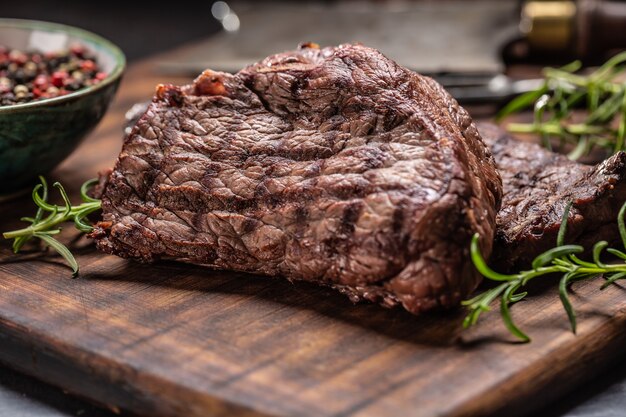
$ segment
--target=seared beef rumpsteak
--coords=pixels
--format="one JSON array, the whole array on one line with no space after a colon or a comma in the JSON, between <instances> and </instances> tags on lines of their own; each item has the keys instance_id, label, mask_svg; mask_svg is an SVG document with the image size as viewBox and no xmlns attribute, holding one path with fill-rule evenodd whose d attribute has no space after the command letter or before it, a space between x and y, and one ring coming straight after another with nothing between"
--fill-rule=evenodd
<instances>
[{"instance_id":1,"label":"seared beef rumpsteak","mask_svg":"<svg viewBox=\"0 0 626 417\"><path fill-rule=\"evenodd\" d=\"M572 205L568 218L566 242L579 244L589 250L597 241L604 240L617 243L619 239L616 219L621 206L626 200L626 153L619 152L596 166L581 164L570 160L565 156L550 151L536 144L517 140L493 124L479 123L478 128L484 140L491 149L502 177L504 193L502 207L498 213L496 235L491 263L500 269L528 269L534 257L555 245L558 232L566 205L571 201Z\"/></svg>"},{"instance_id":2,"label":"seared beef rumpsteak","mask_svg":"<svg viewBox=\"0 0 626 417\"><path fill-rule=\"evenodd\" d=\"M397 65L375 50L354 44L321 49L309 44L296 51L271 56L233 75L207 70L188 86L160 85L151 104L126 138L114 170L108 176L102 197L103 217L92 235L102 251L140 260L172 259L221 269L251 272L328 285L345 293L353 300L367 299L388 306L401 304L413 314L439 306L452 307L474 290L480 279L471 264L468 251L472 234L481 233L484 254L489 256L502 188L495 164L467 113L436 82Z\"/></svg>"}]
</instances>

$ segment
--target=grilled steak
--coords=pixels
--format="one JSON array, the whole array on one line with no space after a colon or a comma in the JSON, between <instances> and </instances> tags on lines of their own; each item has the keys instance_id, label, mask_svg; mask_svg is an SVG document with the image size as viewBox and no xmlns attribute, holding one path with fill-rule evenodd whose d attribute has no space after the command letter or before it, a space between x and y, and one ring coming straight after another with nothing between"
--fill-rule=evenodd
<instances>
[{"instance_id":1,"label":"grilled steak","mask_svg":"<svg viewBox=\"0 0 626 417\"><path fill-rule=\"evenodd\" d=\"M556 244L556 239L566 205L573 202L569 215L566 242L584 245L588 250L598 240L617 241L619 236L615 222L620 208L626 199L626 153L620 152L596 166L585 165L571 161L564 156L545 149L538 145L517 140L493 124L479 123L479 130L484 140L492 150L503 182L504 193L502 207L497 216L497 227L492 258L492 263L502 269L513 269L528 268L533 258Z\"/></svg>"},{"instance_id":2,"label":"grilled steak","mask_svg":"<svg viewBox=\"0 0 626 417\"><path fill-rule=\"evenodd\" d=\"M479 281L468 255L469 240L475 231L484 236L482 250L489 255L501 196L501 184L492 158L467 113L434 81L401 67L376 51L362 46L350 45L322 49L309 45L295 51L272 56L233 75L207 70L189 86L159 86L152 103L127 136L115 167L108 177L102 197L103 217L92 235L102 251L149 262L163 258L220 268L310 281L336 288L354 300L367 299L388 306L400 304L415 314L438 306L454 306L474 289Z\"/></svg>"}]
</instances>

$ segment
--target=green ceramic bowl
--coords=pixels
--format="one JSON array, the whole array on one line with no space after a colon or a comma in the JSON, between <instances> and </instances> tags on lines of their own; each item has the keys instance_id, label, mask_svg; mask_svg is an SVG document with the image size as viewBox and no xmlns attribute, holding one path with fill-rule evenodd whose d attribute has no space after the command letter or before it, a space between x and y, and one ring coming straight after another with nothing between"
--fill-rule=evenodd
<instances>
[{"instance_id":1,"label":"green ceramic bowl","mask_svg":"<svg viewBox=\"0 0 626 417\"><path fill-rule=\"evenodd\" d=\"M125 67L125 56L119 48L104 38L81 29L59 24L28 20L0 19L0 45L23 50L36 49L45 52L58 51L76 43L84 45L94 53L102 70L108 74L107 78L98 84L77 91L64 96L21 104L0 107L0 196L13 193L32 185L38 176L49 172L68 156L97 124L105 113L116 91Z\"/></svg>"}]
</instances>

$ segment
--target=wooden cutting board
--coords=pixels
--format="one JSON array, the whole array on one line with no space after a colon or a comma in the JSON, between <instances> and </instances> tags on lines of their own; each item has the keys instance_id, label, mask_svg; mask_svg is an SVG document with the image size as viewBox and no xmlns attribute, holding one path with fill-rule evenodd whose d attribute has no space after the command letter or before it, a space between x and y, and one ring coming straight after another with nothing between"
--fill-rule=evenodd
<instances>
[{"instance_id":1,"label":"wooden cutting board","mask_svg":"<svg viewBox=\"0 0 626 417\"><path fill-rule=\"evenodd\" d=\"M539 291L513 309L516 320L534 339L531 344L516 344L501 324L498 313L486 314L478 326L470 331L461 330L462 311L414 317L400 310L387 310L370 304L352 305L346 298L330 290L303 283L231 273L172 263L145 265L98 253L85 238L72 244L82 271L79 279L70 279L70 272L57 255L35 252L14 256L7 241L0 244L0 362L114 409L150 416L258 416L475 416L494 413L510 416L528 413L600 371L626 344L626 290L617 286L599 292L599 282L577 284L572 299L579 313L579 335L572 335L554 289ZM81 183L112 164L121 144L124 111L134 103L146 99L163 77L150 72L156 58L130 67L114 105L96 132L50 177L65 184L75 197ZM29 195L0 204L0 231L20 226L14 219L35 212ZM68 242L77 235L70 231L63 239ZM170 79L177 84L187 80Z\"/></svg>"}]
</instances>

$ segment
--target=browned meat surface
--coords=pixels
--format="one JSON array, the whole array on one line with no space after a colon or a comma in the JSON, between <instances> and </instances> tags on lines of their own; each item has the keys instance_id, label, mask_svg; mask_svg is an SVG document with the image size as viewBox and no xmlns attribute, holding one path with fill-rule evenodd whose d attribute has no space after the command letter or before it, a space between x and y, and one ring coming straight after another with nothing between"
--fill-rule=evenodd
<instances>
[{"instance_id":1,"label":"browned meat surface","mask_svg":"<svg viewBox=\"0 0 626 417\"><path fill-rule=\"evenodd\" d=\"M388 306L399 304L414 313L440 306L454 306L474 289L480 281L468 257L469 239L475 231L484 236L482 249L489 255L501 193L501 183L489 150L485 147L469 115L435 82L401 67L374 50L356 44L322 49L311 47L272 56L233 75L206 70L191 86L159 86L151 104L126 138L114 170L110 173L103 194L103 218L92 235L102 251L145 261L171 259L213 267L311 281L336 288L355 300L366 299Z\"/></svg>"},{"instance_id":2,"label":"browned meat surface","mask_svg":"<svg viewBox=\"0 0 626 417\"><path fill-rule=\"evenodd\" d=\"M502 207L497 216L497 227L492 260L493 264L504 269L528 268L533 258L556 244L556 238L567 202L573 202L569 215L566 243L578 243L589 249L599 240L616 241L619 236L616 225L618 211L626 199L626 153L620 152L596 166L585 165L571 161L564 156L547 150L538 145L517 140L493 124L481 122L478 126L484 140L492 150L503 182L504 193Z\"/></svg>"}]
</instances>

